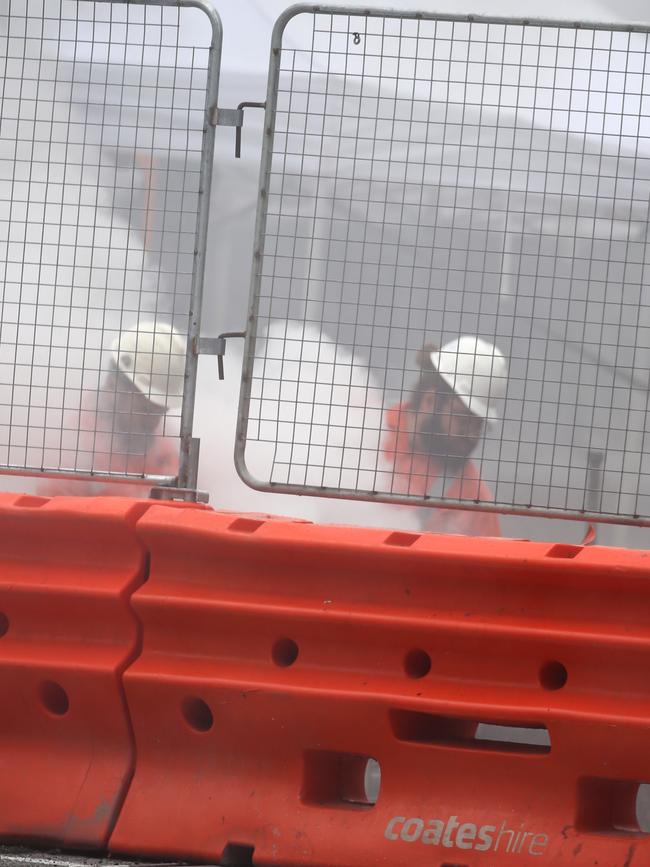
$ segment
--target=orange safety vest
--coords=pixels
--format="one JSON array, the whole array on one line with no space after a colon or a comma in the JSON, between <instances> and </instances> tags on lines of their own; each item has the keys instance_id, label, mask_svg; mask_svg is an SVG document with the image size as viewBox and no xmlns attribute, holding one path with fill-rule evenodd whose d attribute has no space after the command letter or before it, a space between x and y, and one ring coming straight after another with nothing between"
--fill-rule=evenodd
<instances>
[{"instance_id":1,"label":"orange safety vest","mask_svg":"<svg viewBox=\"0 0 650 867\"><path fill-rule=\"evenodd\" d=\"M117 436L108 430L94 430L96 414L83 409L79 416L79 435L77 443L78 454L83 456L89 464L88 470L114 473L117 477L123 474L174 477L179 473L179 445L177 440L160 435L149 436L146 440L146 450L144 454L128 454L112 446ZM116 496L147 497L151 486L144 484L130 484L113 482L105 478L95 481L68 479L54 477L38 485L38 493L43 496ZM77 466L80 472L84 471L83 460L79 460Z\"/></svg>"},{"instance_id":2,"label":"orange safety vest","mask_svg":"<svg viewBox=\"0 0 650 867\"><path fill-rule=\"evenodd\" d=\"M386 412L386 422L389 432L383 447L383 453L392 464L394 473L392 492L425 497L440 477L440 468L430 456L413 451L412 442L415 414L406 404L400 404ZM428 532L479 536L501 536L498 514L494 513L436 507L430 509L424 527ZM474 462L467 460L461 477L456 478L445 488L442 496L450 501L469 500L483 502L494 502L493 497L488 487L481 481L479 472Z\"/></svg>"}]
</instances>

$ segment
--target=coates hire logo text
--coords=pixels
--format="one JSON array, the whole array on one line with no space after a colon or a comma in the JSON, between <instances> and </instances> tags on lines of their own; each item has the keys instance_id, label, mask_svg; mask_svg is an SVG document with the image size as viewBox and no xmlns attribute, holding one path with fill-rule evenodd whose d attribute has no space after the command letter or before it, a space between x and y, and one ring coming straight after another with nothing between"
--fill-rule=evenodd
<instances>
[{"instance_id":1,"label":"coates hire logo text","mask_svg":"<svg viewBox=\"0 0 650 867\"><path fill-rule=\"evenodd\" d=\"M501 852L508 854L528 854L532 856L542 856L550 840L546 834L527 831L522 827L516 831L507 827L505 820L500 826L487 824L480 826L474 823L459 821L458 816L452 816L445 820L437 819L407 818L403 816L395 816L389 821L385 831L385 838L392 841L401 840L409 844L418 841L425 844L468 850Z\"/></svg>"}]
</instances>

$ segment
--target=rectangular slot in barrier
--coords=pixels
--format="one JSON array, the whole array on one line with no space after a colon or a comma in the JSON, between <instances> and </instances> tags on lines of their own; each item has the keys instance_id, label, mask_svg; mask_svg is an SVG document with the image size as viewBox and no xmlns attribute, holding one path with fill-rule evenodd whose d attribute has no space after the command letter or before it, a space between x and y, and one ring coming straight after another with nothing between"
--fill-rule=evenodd
<instances>
[{"instance_id":1,"label":"rectangular slot in barrier","mask_svg":"<svg viewBox=\"0 0 650 867\"><path fill-rule=\"evenodd\" d=\"M394 709L390 713L390 722L393 733L398 740L422 744L455 746L486 750L503 751L526 754L548 754L551 749L550 734L544 725L536 723L514 723L508 724L457 717L449 717L419 712Z\"/></svg>"},{"instance_id":2,"label":"rectangular slot in barrier","mask_svg":"<svg viewBox=\"0 0 650 867\"><path fill-rule=\"evenodd\" d=\"M303 803L318 805L334 805L358 809L372 808L377 801L380 787L380 766L376 759L366 755L311 750L304 753L304 771L301 798Z\"/></svg>"},{"instance_id":3,"label":"rectangular slot in barrier","mask_svg":"<svg viewBox=\"0 0 650 867\"><path fill-rule=\"evenodd\" d=\"M610 833L614 832L644 834L650 833L650 824L647 819L647 794L650 783L633 780L615 780L600 778L583 778L578 785L578 804L576 827L580 830L594 832Z\"/></svg>"},{"instance_id":4,"label":"rectangular slot in barrier","mask_svg":"<svg viewBox=\"0 0 650 867\"><path fill-rule=\"evenodd\" d=\"M221 867L252 867L253 863L254 846L247 844L228 842L224 849L220 861Z\"/></svg>"}]
</instances>

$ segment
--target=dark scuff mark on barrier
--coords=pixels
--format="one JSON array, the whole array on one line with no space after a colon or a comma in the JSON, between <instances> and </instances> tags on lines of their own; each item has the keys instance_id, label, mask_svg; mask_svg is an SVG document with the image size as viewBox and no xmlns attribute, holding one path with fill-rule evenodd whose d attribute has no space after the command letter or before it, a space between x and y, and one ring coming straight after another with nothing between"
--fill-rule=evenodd
<instances>
[{"instance_id":1,"label":"dark scuff mark on barrier","mask_svg":"<svg viewBox=\"0 0 650 867\"><path fill-rule=\"evenodd\" d=\"M630 867L636 851L636 843L633 843L630 847L628 851L626 859L621 867Z\"/></svg>"}]
</instances>

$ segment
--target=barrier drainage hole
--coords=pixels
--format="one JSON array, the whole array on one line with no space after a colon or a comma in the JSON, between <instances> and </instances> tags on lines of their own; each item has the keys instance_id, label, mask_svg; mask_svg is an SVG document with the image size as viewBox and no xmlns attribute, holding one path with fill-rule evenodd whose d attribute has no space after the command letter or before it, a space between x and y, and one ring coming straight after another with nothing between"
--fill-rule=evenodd
<instances>
[{"instance_id":1,"label":"barrier drainage hole","mask_svg":"<svg viewBox=\"0 0 650 867\"><path fill-rule=\"evenodd\" d=\"M200 732L207 732L212 728L214 721L213 715L211 710L207 703L198 697L188 696L182 701L182 713L185 720L189 727L194 730Z\"/></svg>"},{"instance_id":2,"label":"barrier drainage hole","mask_svg":"<svg viewBox=\"0 0 650 867\"><path fill-rule=\"evenodd\" d=\"M544 664L541 668L539 674L539 680L542 687L547 690L558 690L562 688L566 685L568 678L568 673L566 667L561 663L557 661L551 661Z\"/></svg>"},{"instance_id":3,"label":"barrier drainage hole","mask_svg":"<svg viewBox=\"0 0 650 867\"><path fill-rule=\"evenodd\" d=\"M428 653L420 649L412 649L406 655L404 661L404 670L407 676L414 679L425 677L431 671L431 659Z\"/></svg>"},{"instance_id":4,"label":"barrier drainage hole","mask_svg":"<svg viewBox=\"0 0 650 867\"><path fill-rule=\"evenodd\" d=\"M288 667L294 664L298 657L299 653L299 649L297 643L291 639L287 638L283 638L277 640L274 644L272 650L272 658L274 663L280 667Z\"/></svg>"},{"instance_id":5,"label":"barrier drainage hole","mask_svg":"<svg viewBox=\"0 0 650 867\"><path fill-rule=\"evenodd\" d=\"M9 626L9 621L7 617L4 613L0 612L0 639L8 632Z\"/></svg>"},{"instance_id":6,"label":"barrier drainage hole","mask_svg":"<svg viewBox=\"0 0 650 867\"><path fill-rule=\"evenodd\" d=\"M41 683L39 690L40 699L47 711L57 716L63 716L69 711L69 699L67 694L61 685L53 681L45 681Z\"/></svg>"}]
</instances>

